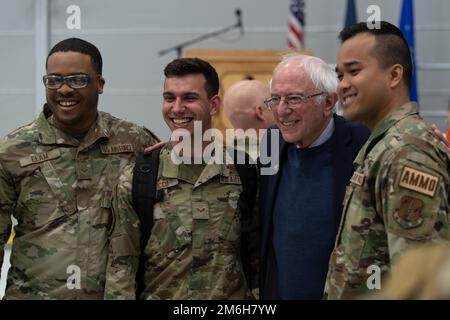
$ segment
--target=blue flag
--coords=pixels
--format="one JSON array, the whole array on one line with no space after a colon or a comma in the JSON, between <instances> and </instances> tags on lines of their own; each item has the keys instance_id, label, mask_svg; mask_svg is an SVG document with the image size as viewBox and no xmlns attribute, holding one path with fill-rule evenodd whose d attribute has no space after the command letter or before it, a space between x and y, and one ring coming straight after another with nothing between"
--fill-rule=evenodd
<instances>
[{"instance_id":1,"label":"blue flag","mask_svg":"<svg viewBox=\"0 0 450 320\"><path fill-rule=\"evenodd\" d=\"M357 22L356 8L355 1L353 0L347 0L347 6L345 22L345 27L351 26Z\"/></svg>"},{"instance_id":2,"label":"blue flag","mask_svg":"<svg viewBox=\"0 0 450 320\"><path fill-rule=\"evenodd\" d=\"M410 101L418 101L417 90L417 85L416 76L417 72L415 54L414 17L413 0L403 0L401 13L400 24L400 28L407 42L412 56L413 66L413 72L411 85L410 96Z\"/></svg>"}]
</instances>

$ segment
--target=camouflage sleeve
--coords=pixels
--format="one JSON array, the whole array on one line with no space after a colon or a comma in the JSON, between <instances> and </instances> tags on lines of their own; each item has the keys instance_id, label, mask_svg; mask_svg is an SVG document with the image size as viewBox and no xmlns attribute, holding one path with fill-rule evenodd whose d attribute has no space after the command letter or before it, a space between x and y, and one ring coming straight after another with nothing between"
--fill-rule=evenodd
<instances>
[{"instance_id":1,"label":"camouflage sleeve","mask_svg":"<svg viewBox=\"0 0 450 320\"><path fill-rule=\"evenodd\" d=\"M142 150L138 150L141 151L145 150L144 149L157 143L161 141L160 140L153 132L149 130L145 127L141 127L142 131L143 132L139 135L140 139L140 143L143 147Z\"/></svg>"},{"instance_id":2,"label":"camouflage sleeve","mask_svg":"<svg viewBox=\"0 0 450 320\"><path fill-rule=\"evenodd\" d=\"M10 236L12 225L11 216L15 207L16 197L13 186L13 183L8 174L0 163L0 269L3 263L4 252L4 248Z\"/></svg>"},{"instance_id":3,"label":"camouflage sleeve","mask_svg":"<svg viewBox=\"0 0 450 320\"><path fill-rule=\"evenodd\" d=\"M380 173L377 180L381 207L378 211L383 213L383 219L385 223L388 241L390 260L395 264L399 256L409 247L426 242L436 242L449 241L449 212L450 212L448 195L449 181L449 173L445 163L438 158L410 147L406 147L392 155L388 161L381 166Z\"/></svg>"},{"instance_id":4,"label":"camouflage sleeve","mask_svg":"<svg viewBox=\"0 0 450 320\"><path fill-rule=\"evenodd\" d=\"M132 175L133 165L128 165L120 176L119 183L115 189L113 196L112 209L114 222L110 233L108 259L106 273L106 281L104 298L110 300L136 300L136 289L135 280L140 254L140 245L139 241L140 235L140 225L139 220L132 206L131 194L132 182Z\"/></svg>"}]
</instances>

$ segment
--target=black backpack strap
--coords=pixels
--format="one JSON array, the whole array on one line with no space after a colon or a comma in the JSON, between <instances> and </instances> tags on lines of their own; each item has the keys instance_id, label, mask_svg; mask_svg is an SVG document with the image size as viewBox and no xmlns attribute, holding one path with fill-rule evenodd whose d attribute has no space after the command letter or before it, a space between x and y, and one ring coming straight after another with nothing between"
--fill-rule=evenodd
<instances>
[{"instance_id":1,"label":"black backpack strap","mask_svg":"<svg viewBox=\"0 0 450 320\"><path fill-rule=\"evenodd\" d=\"M144 254L147 243L150 237L153 224L153 205L161 200L157 196L156 188L159 162L159 155L161 148L157 148L147 153L138 154L133 172L132 194L133 206L140 220L140 229L141 233L140 242L140 256L137 274L136 273L137 293L137 298L139 298L144 289L145 259Z\"/></svg>"},{"instance_id":2,"label":"black backpack strap","mask_svg":"<svg viewBox=\"0 0 450 320\"><path fill-rule=\"evenodd\" d=\"M255 268L259 262L255 261L255 255L259 257L259 241L258 237L259 231L259 219L253 215L256 202L258 183L258 172L255 164L251 164L249 155L245 152L245 163L237 163L237 160L244 158L236 155L241 151L235 150L235 166L241 181L243 190L238 200L238 207L240 208L241 216L241 258L244 271L249 287L253 289L258 287L257 272L255 275Z\"/></svg>"}]
</instances>

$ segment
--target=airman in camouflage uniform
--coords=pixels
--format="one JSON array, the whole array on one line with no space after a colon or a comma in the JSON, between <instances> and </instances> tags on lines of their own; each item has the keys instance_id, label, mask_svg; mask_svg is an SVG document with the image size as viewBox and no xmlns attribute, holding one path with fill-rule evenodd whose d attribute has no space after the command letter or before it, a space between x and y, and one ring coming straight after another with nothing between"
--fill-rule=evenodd
<instances>
[{"instance_id":1,"label":"airman in camouflage uniform","mask_svg":"<svg viewBox=\"0 0 450 320\"><path fill-rule=\"evenodd\" d=\"M355 170L344 199L344 209L334 251L331 256L325 291L327 299L350 299L374 289L383 289L383 278L391 269L405 250L420 243L431 242L450 242L449 218L450 158L446 149L419 115L417 105L408 101L408 91L403 81L409 67L404 67L410 59L409 52L400 32L395 26L382 22L380 34L368 32L364 22L341 32L343 42L338 59L337 70L341 81L337 89L343 102L344 115L352 120L363 120L372 129L372 133L354 161ZM381 57L380 49L374 49L378 42L383 42L384 48L393 51L392 46L405 54L396 56L407 61L395 62L387 67L377 62ZM383 91L375 86L385 87L383 81L388 84ZM381 280L377 286L377 276Z\"/></svg>"},{"instance_id":2,"label":"airman in camouflage uniform","mask_svg":"<svg viewBox=\"0 0 450 320\"><path fill-rule=\"evenodd\" d=\"M118 182L120 170L135 159L136 153L157 142L157 138L149 131L144 128L114 117L107 113L97 111L96 105L89 105L94 111L94 121L83 136L74 136L56 127L57 118L78 109L90 96L81 90L90 90L90 85L76 90L67 86L80 84L72 81L54 91L67 91L59 94L65 97L65 101L78 101L76 106L66 111L57 110L47 104L36 120L10 133L0 145L0 266L3 261L4 247L11 231L11 215L17 219L11 257L11 266L9 270L5 298L10 299L103 299L108 248L108 237L112 223L111 204L114 187ZM74 50L57 52L59 58L85 58L89 61L89 56ZM65 45L84 41L67 39Z\"/></svg>"},{"instance_id":3,"label":"airman in camouflage uniform","mask_svg":"<svg viewBox=\"0 0 450 320\"><path fill-rule=\"evenodd\" d=\"M448 222L449 206L448 194L450 183L448 168L450 161L446 150L418 114L417 106L411 103L398 108L377 126L366 144L360 152L354 162L356 170L346 191L344 202L344 216L337 239L336 247L331 257L327 288L328 298L352 298L368 289L366 282L371 274L367 269L372 265L379 267L382 274L389 271L391 266L408 247L424 241L435 241L450 240L450 234Z\"/></svg>"},{"instance_id":4,"label":"airman in camouflage uniform","mask_svg":"<svg viewBox=\"0 0 450 320\"><path fill-rule=\"evenodd\" d=\"M222 164L188 164L184 163L176 164L171 159L172 144L166 144L160 151L160 158L157 180L157 188L163 196L162 200L154 205L153 212L154 223L150 238L145 248L139 248L139 219L133 207L131 193L133 173L130 165L121 176L113 201L113 209L115 217L115 225L112 235L110 262L106 288L106 297L112 299L131 299L135 297L134 282L141 249L145 251L145 289L140 299L248 299L253 297L245 277L241 260L241 213L238 206L238 199L243 189L240 177L234 165ZM163 115L170 129L184 128L193 134L193 121L185 122L189 118L201 120L204 130L210 128L211 114L219 105L217 73L209 64L199 59L177 59L168 65L165 70L166 79L164 89ZM258 263L256 254L252 264L254 268L254 283L258 282ZM258 245L255 241L254 251L258 254ZM216 77L216 89L212 83ZM184 119L182 125L177 119Z\"/></svg>"},{"instance_id":5,"label":"airman in camouflage uniform","mask_svg":"<svg viewBox=\"0 0 450 320\"><path fill-rule=\"evenodd\" d=\"M177 165L172 162L171 157L172 146L168 144L161 149L157 183L157 190L162 190L163 200L155 204L153 212L154 224L149 242L144 250L146 259L145 290L140 298L147 299L244 299L252 297L247 285L240 260L240 243L241 227L240 214L237 204L242 188L240 178L234 165L218 164L183 164ZM107 285L107 293L110 292L109 298L133 299L134 287L128 284L133 283L139 257L139 220L133 208L131 196L132 176L132 168L128 167L122 175L113 202L117 225L112 237L117 249L111 261L116 260L122 253L122 265L116 263L113 277Z\"/></svg>"}]
</instances>

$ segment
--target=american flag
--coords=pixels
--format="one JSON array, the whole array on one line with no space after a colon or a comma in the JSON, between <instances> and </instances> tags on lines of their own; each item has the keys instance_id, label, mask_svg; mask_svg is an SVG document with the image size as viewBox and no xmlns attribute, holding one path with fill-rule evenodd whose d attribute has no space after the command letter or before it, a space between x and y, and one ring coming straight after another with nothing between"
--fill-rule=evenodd
<instances>
[{"instance_id":1,"label":"american flag","mask_svg":"<svg viewBox=\"0 0 450 320\"><path fill-rule=\"evenodd\" d=\"M305 19L304 10L305 5L304 0L291 0L290 2L288 23L289 27L288 38L288 44L289 48L304 48L304 37L303 33L304 25L304 17Z\"/></svg>"}]
</instances>

